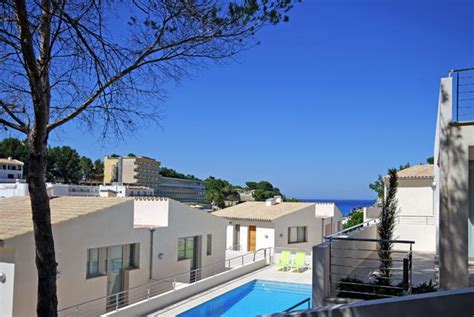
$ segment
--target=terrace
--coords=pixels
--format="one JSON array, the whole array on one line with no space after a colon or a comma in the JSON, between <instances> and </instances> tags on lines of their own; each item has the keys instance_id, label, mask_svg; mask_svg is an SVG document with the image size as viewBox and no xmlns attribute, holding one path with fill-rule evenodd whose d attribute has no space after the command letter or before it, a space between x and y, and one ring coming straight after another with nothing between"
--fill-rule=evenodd
<instances>
[{"instance_id":1,"label":"terrace","mask_svg":"<svg viewBox=\"0 0 474 317\"><path fill-rule=\"evenodd\" d=\"M438 272L434 254L426 252L412 252L414 241L400 240L389 241L393 243L391 278L385 283L381 283L385 277L381 275L379 268L380 260L377 253L378 245L382 240L378 239L376 230L377 220L372 219L363 223L326 237L326 242L314 247L313 252L313 307L335 303L350 302L356 299L368 299L393 297L407 295L412 293L412 289L421 283L430 281L436 285L438 280Z\"/></svg>"}]
</instances>

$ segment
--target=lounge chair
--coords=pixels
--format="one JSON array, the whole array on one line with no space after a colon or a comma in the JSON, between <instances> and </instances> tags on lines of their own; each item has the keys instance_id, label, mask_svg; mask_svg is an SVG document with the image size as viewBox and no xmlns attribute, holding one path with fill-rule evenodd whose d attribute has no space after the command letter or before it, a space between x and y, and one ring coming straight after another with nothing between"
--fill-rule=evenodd
<instances>
[{"instance_id":1,"label":"lounge chair","mask_svg":"<svg viewBox=\"0 0 474 317\"><path fill-rule=\"evenodd\" d=\"M285 271L290 268L290 261L291 253L288 251L282 251L280 254L279 263L278 261L277 266Z\"/></svg>"},{"instance_id":2,"label":"lounge chair","mask_svg":"<svg viewBox=\"0 0 474 317\"><path fill-rule=\"evenodd\" d=\"M295 258L294 264L290 266L290 268L298 272L302 271L301 270L306 268L305 262L306 254L305 252L297 252Z\"/></svg>"}]
</instances>

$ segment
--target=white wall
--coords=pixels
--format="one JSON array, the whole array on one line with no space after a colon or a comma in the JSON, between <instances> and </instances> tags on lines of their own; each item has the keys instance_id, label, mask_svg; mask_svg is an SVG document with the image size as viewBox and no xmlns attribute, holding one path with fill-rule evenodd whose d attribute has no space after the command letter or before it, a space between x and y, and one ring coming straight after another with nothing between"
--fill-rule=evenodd
<instances>
[{"instance_id":1,"label":"white wall","mask_svg":"<svg viewBox=\"0 0 474 317\"><path fill-rule=\"evenodd\" d=\"M23 182L17 182L13 183L0 183L0 199L5 198L17 196L28 196L29 194L28 188L28 184Z\"/></svg>"},{"instance_id":2,"label":"white wall","mask_svg":"<svg viewBox=\"0 0 474 317\"><path fill-rule=\"evenodd\" d=\"M413 251L436 252L436 232L433 200L434 202L434 193L432 188L433 178L422 179L399 179L399 183L396 196L398 204L398 211L394 234L394 239L401 240L412 240L416 242L413 246ZM408 245L400 245L401 249L408 249ZM387 186L384 190L387 191Z\"/></svg>"},{"instance_id":3,"label":"white wall","mask_svg":"<svg viewBox=\"0 0 474 317\"><path fill-rule=\"evenodd\" d=\"M433 207L433 192L432 185L433 179L429 178L427 179L401 179L400 178L396 197L398 201L399 212L399 216L434 216Z\"/></svg>"},{"instance_id":4,"label":"white wall","mask_svg":"<svg viewBox=\"0 0 474 317\"><path fill-rule=\"evenodd\" d=\"M134 226L150 226L161 227L168 226L169 215L170 209L169 199L165 198L135 198L134 203Z\"/></svg>"},{"instance_id":5,"label":"white wall","mask_svg":"<svg viewBox=\"0 0 474 317\"><path fill-rule=\"evenodd\" d=\"M256 226L256 249L271 247L274 247L275 235L274 230L274 226L271 222L265 221L258 221L232 220L227 220L226 218L226 223L232 222L227 227L227 240L226 245L229 247L237 244L241 244L241 251L248 251L248 236L249 232L248 227L252 225L252 226ZM234 228L235 224L240 225L240 241L233 241Z\"/></svg>"},{"instance_id":6,"label":"white wall","mask_svg":"<svg viewBox=\"0 0 474 317\"><path fill-rule=\"evenodd\" d=\"M256 229L256 250L264 248L274 247L275 243L275 229L272 228L258 227Z\"/></svg>"},{"instance_id":7,"label":"white wall","mask_svg":"<svg viewBox=\"0 0 474 317\"><path fill-rule=\"evenodd\" d=\"M323 222L322 218L316 218L315 215L314 206L309 206L287 215L278 218L273 221L275 225L275 248L288 248L306 250L311 250L313 246L322 242L323 232ZM307 242L301 243L288 243L288 228L296 226L307 226ZM326 218L327 223L329 223L331 218Z\"/></svg>"},{"instance_id":8,"label":"white wall","mask_svg":"<svg viewBox=\"0 0 474 317\"><path fill-rule=\"evenodd\" d=\"M190 260L184 260L178 261L178 239L184 237L201 236L201 252L200 254L202 267L217 263L224 265L226 242L226 230L228 221L222 218L192 208L173 200L168 200L169 204L169 219L168 227L160 228L156 229L154 241L153 252L155 259L153 263L153 270L152 279L158 279L171 276L182 272L186 272L190 270ZM212 254L208 256L206 252L207 250L207 234L212 234ZM163 259L157 259L158 254L163 253Z\"/></svg>"},{"instance_id":9,"label":"white wall","mask_svg":"<svg viewBox=\"0 0 474 317\"><path fill-rule=\"evenodd\" d=\"M416 242L412 247L414 251L429 252L435 253L436 249L436 228L434 222L432 221L427 224L421 223L416 223L404 222L403 218L398 218L401 222L395 224L395 228L394 232L393 239L398 240L411 240ZM402 250L408 250L410 245L401 244L396 247Z\"/></svg>"},{"instance_id":10,"label":"white wall","mask_svg":"<svg viewBox=\"0 0 474 317\"><path fill-rule=\"evenodd\" d=\"M234 244L233 238L234 226L232 225L227 225L226 232L226 249L230 249L231 248L236 244L238 244L238 242L235 242Z\"/></svg>"}]
</instances>

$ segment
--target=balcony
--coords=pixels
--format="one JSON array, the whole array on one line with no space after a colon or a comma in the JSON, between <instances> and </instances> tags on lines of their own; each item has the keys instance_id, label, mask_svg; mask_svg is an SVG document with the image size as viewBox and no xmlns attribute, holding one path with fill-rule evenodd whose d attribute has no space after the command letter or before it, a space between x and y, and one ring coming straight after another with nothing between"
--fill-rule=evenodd
<instances>
[{"instance_id":1,"label":"balcony","mask_svg":"<svg viewBox=\"0 0 474 317\"><path fill-rule=\"evenodd\" d=\"M463 69L453 70L449 74L452 78L452 87L453 117L452 121L454 125L474 125L474 68L467 68Z\"/></svg>"},{"instance_id":2,"label":"balcony","mask_svg":"<svg viewBox=\"0 0 474 317\"><path fill-rule=\"evenodd\" d=\"M411 294L414 287L424 282L437 283L437 268L434 254L430 253L413 251L414 241L402 240L393 240L387 241L378 239L377 232L377 220L370 220L327 237L325 242L313 248L313 306L320 306L337 303L346 303L362 299L377 299L397 297ZM388 242L392 243L390 276L388 279L381 271L380 265L381 261L378 256L380 242Z\"/></svg>"}]
</instances>

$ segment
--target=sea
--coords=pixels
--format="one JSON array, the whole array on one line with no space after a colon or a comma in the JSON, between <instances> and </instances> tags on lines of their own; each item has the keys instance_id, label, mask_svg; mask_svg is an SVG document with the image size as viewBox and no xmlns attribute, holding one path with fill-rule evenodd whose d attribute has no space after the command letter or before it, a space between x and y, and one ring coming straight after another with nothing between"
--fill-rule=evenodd
<instances>
[{"instance_id":1,"label":"sea","mask_svg":"<svg viewBox=\"0 0 474 317\"><path fill-rule=\"evenodd\" d=\"M359 208L371 206L375 204L376 200L354 200L334 199L298 199L299 201L308 202L334 202L342 213L345 216L349 215L353 209L357 209Z\"/></svg>"}]
</instances>

